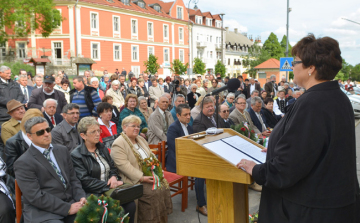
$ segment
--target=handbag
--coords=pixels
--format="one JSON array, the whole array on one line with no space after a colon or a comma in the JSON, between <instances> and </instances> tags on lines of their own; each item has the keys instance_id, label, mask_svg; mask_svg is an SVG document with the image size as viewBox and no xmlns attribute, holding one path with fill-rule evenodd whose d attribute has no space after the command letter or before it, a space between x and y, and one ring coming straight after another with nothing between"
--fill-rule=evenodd
<instances>
[{"instance_id":1,"label":"handbag","mask_svg":"<svg viewBox=\"0 0 360 223\"><path fill-rule=\"evenodd\" d=\"M113 143L116 139L118 137L118 133L117 135L110 136L102 139L103 141L103 145L104 143L105 148L109 148L109 149L111 148Z\"/></svg>"},{"instance_id":2,"label":"handbag","mask_svg":"<svg viewBox=\"0 0 360 223\"><path fill-rule=\"evenodd\" d=\"M143 196L143 185L141 184L134 185L132 184L128 184L124 183L124 184L113 189L108 190L110 191L105 192L105 195L109 196L114 199L120 201L120 205L122 205L130 202L140 198Z\"/></svg>"}]
</instances>

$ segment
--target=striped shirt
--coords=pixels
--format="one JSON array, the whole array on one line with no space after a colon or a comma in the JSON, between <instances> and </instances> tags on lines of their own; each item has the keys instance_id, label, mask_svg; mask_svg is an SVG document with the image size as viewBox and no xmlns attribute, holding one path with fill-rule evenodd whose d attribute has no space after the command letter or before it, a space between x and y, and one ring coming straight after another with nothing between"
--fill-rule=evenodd
<instances>
[{"instance_id":1,"label":"striped shirt","mask_svg":"<svg viewBox=\"0 0 360 223\"><path fill-rule=\"evenodd\" d=\"M94 108L94 109L91 113L88 108L85 101L85 95L84 97L85 90L83 89L82 91L78 91L74 92L72 103L74 103L78 105L80 109L79 110L80 114L80 118L95 115L97 115L96 111L97 107L101 102L101 100L95 90L91 92L91 97L95 107Z\"/></svg>"}]
</instances>

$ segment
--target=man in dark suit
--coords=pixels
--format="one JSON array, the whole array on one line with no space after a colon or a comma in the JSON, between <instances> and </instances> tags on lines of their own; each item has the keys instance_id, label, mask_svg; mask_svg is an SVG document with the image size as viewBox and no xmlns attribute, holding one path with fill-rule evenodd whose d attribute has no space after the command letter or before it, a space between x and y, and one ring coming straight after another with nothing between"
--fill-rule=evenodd
<instances>
[{"instance_id":1,"label":"man in dark suit","mask_svg":"<svg viewBox=\"0 0 360 223\"><path fill-rule=\"evenodd\" d=\"M288 105L290 105L294 103L295 103L296 100L301 96L301 92L299 91L294 91L293 96L293 98L288 101Z\"/></svg>"},{"instance_id":2,"label":"man in dark suit","mask_svg":"<svg viewBox=\"0 0 360 223\"><path fill-rule=\"evenodd\" d=\"M85 193L80 182L76 176L68 149L61 145L51 145L51 135L49 126L46 120L41 117L32 117L25 124L25 129L28 137L32 142L30 147L22 156L18 158L14 165L15 174L19 187L22 192L24 209L23 214L25 222L50 222L54 223L69 222L73 222L79 209L86 203Z\"/></svg>"},{"instance_id":3,"label":"man in dark suit","mask_svg":"<svg viewBox=\"0 0 360 223\"><path fill-rule=\"evenodd\" d=\"M52 129L63 120L63 116L60 116L62 115L56 113L57 103L57 101L53 99L46 99L43 105L45 110L43 113L45 119L47 120L50 127Z\"/></svg>"},{"instance_id":4,"label":"man in dark suit","mask_svg":"<svg viewBox=\"0 0 360 223\"><path fill-rule=\"evenodd\" d=\"M41 88L35 89L33 90L28 103L28 108L37 108L44 112L45 108L44 110L43 104L45 100L51 98L57 100L58 104L57 106L56 113L60 114L61 113L63 108L67 103L64 93L60 91L54 89L55 84L54 83L55 79L51 76L45 76L44 81L43 87Z\"/></svg>"},{"instance_id":5,"label":"man in dark suit","mask_svg":"<svg viewBox=\"0 0 360 223\"><path fill-rule=\"evenodd\" d=\"M256 83L254 78L251 78L250 81L249 85L247 87L247 98L249 98L253 91L256 90L259 92L261 92L261 89L260 84Z\"/></svg>"},{"instance_id":6,"label":"man in dark suit","mask_svg":"<svg viewBox=\"0 0 360 223\"><path fill-rule=\"evenodd\" d=\"M275 75L271 75L270 80L270 82L266 83L264 87L266 92L267 92L267 97L269 97L274 98L276 95L278 88L277 84L275 83L276 81L276 77Z\"/></svg>"},{"instance_id":7,"label":"man in dark suit","mask_svg":"<svg viewBox=\"0 0 360 223\"><path fill-rule=\"evenodd\" d=\"M175 143L175 139L184 136L189 135L193 133L193 128L189 125L191 116L190 107L186 104L181 104L176 107L176 114L177 120L169 126L167 134L167 140L168 150L166 158L166 167L167 171L171 172L176 173L176 162Z\"/></svg>"},{"instance_id":8,"label":"man in dark suit","mask_svg":"<svg viewBox=\"0 0 360 223\"><path fill-rule=\"evenodd\" d=\"M262 107L262 102L261 98L256 96L251 99L251 108L249 109L249 113L253 123L260 131L262 135L267 137L271 135L270 134L267 130L266 122L260 112Z\"/></svg>"},{"instance_id":9,"label":"man in dark suit","mask_svg":"<svg viewBox=\"0 0 360 223\"><path fill-rule=\"evenodd\" d=\"M202 102L201 108L202 108L201 112L200 113L195 119L193 125L194 133L205 131L209 128L213 127L222 128L226 128L225 122L224 121L219 115L215 113L215 108L213 99L210 97L205 97ZM196 193L197 203L196 211L206 216L207 216L207 210L205 196L204 188L205 186L205 180L201 178L196 178L195 181L195 189ZM218 123L217 125L216 120L215 116L217 115L218 117Z\"/></svg>"},{"instance_id":10,"label":"man in dark suit","mask_svg":"<svg viewBox=\"0 0 360 223\"><path fill-rule=\"evenodd\" d=\"M20 88L24 96L24 101L23 99L22 103L25 104L25 108L27 108L27 104L34 88L32 86L28 86L28 79L26 74L24 75L20 75L18 81L19 85L20 83Z\"/></svg>"},{"instance_id":11,"label":"man in dark suit","mask_svg":"<svg viewBox=\"0 0 360 223\"><path fill-rule=\"evenodd\" d=\"M229 118L230 113L229 108L227 104L222 104L221 106L220 104L219 110L219 114L224 121L225 123L226 128L230 128L233 124L234 126L234 122L230 119Z\"/></svg>"}]
</instances>

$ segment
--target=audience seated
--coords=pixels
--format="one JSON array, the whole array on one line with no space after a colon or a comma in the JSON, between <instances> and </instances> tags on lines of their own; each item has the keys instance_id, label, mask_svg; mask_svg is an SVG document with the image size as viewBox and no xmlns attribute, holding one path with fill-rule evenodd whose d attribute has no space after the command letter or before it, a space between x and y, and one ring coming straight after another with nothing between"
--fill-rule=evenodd
<instances>
[{"instance_id":1,"label":"audience seated","mask_svg":"<svg viewBox=\"0 0 360 223\"><path fill-rule=\"evenodd\" d=\"M189 107L192 109L195 105L197 101L201 95L201 94L196 92L197 88L197 85L196 84L192 84L190 90L191 88L191 91L187 96Z\"/></svg>"},{"instance_id":2,"label":"audience seated","mask_svg":"<svg viewBox=\"0 0 360 223\"><path fill-rule=\"evenodd\" d=\"M11 117L12 118L8 121L4 122L1 126L1 138L5 145L7 140L19 132L20 128L20 124L23 117L25 113L25 109L24 104L20 103L20 102L13 99L7 103L7 108L8 112L7 112Z\"/></svg>"},{"instance_id":3,"label":"audience seated","mask_svg":"<svg viewBox=\"0 0 360 223\"><path fill-rule=\"evenodd\" d=\"M273 110L273 106L274 100L271 98L266 98L264 102L265 103L265 107L266 108L262 107L260 112L262 116L264 121L265 121L267 127L274 128L278 122L282 117L281 115L276 115Z\"/></svg>"},{"instance_id":4,"label":"audience seated","mask_svg":"<svg viewBox=\"0 0 360 223\"><path fill-rule=\"evenodd\" d=\"M134 115L138 116L141 120L142 121L140 127L141 127L140 132L140 135L144 137L145 137L145 134L141 132L143 129L148 127L148 125L145 119L145 118L141 112L137 107L138 100L136 95L132 94L128 94L125 99L125 108L120 112L120 116L119 121L117 127L117 132L120 133L122 132L122 126L121 124L123 119L130 115Z\"/></svg>"},{"instance_id":5,"label":"audience seated","mask_svg":"<svg viewBox=\"0 0 360 223\"><path fill-rule=\"evenodd\" d=\"M60 91L54 89L55 84L54 81L55 81L54 77L50 76L45 76L44 83L42 88L38 88L33 90L29 100L28 103L28 108L37 108L43 112L44 112L44 109L43 104L45 100L51 98L57 100L58 104L57 103L56 113L60 114L63 108L67 103L64 93Z\"/></svg>"},{"instance_id":6,"label":"audience seated","mask_svg":"<svg viewBox=\"0 0 360 223\"><path fill-rule=\"evenodd\" d=\"M234 123L229 117L229 108L227 104L222 104L221 106L220 104L219 110L219 114L224 121L225 123L226 128L230 128L230 127L235 124Z\"/></svg>"},{"instance_id":7,"label":"audience seated","mask_svg":"<svg viewBox=\"0 0 360 223\"><path fill-rule=\"evenodd\" d=\"M107 148L103 144L99 142L103 130L93 117L85 117L79 122L78 131L83 140L83 143L74 149L71 153L71 157L75 172L85 192L87 197L93 194L96 196L100 196L109 190L117 187L123 185L123 183L120 176L118 176L117 169L111 157ZM134 201L122 205L125 210L125 213L129 213L130 220L129 222L133 223L136 209L136 206ZM99 114L104 114L104 112L99 112L107 108L105 104L107 104L109 109L104 111L111 111L111 105L107 103L102 103L98 106Z\"/></svg>"},{"instance_id":8,"label":"audience seated","mask_svg":"<svg viewBox=\"0 0 360 223\"><path fill-rule=\"evenodd\" d=\"M81 144L81 138L78 132L77 131L77 126L79 119L80 114L79 111L79 107L77 104L71 103L66 105L63 109L63 114L64 120L60 123L53 129L51 133L52 135L52 143L66 146L70 152L76 147Z\"/></svg>"},{"instance_id":9,"label":"audience seated","mask_svg":"<svg viewBox=\"0 0 360 223\"><path fill-rule=\"evenodd\" d=\"M51 99L46 99L43 104L44 110L43 114L45 119L47 120L50 127L52 129L63 120L63 116L59 114L56 113L57 103L58 102L54 99L49 98Z\"/></svg>"},{"instance_id":10,"label":"audience seated","mask_svg":"<svg viewBox=\"0 0 360 223\"><path fill-rule=\"evenodd\" d=\"M178 104L176 107L176 120L169 126L167 134L167 141L168 149L166 157L166 170L170 172L176 173L176 152L175 139L184 136L186 136L193 133L193 129L191 125L189 125L191 118L190 112L190 108L187 104L183 103L182 104Z\"/></svg>"},{"instance_id":11,"label":"audience seated","mask_svg":"<svg viewBox=\"0 0 360 223\"><path fill-rule=\"evenodd\" d=\"M230 92L230 93L227 94L226 99L224 102L224 104L225 104L230 108L234 106L234 104L235 94Z\"/></svg>"},{"instance_id":12,"label":"audience seated","mask_svg":"<svg viewBox=\"0 0 360 223\"><path fill-rule=\"evenodd\" d=\"M201 80L196 80L195 83L197 86L197 90L195 91L201 95L199 96L205 96L207 92L206 91L201 85ZM189 86L189 90L190 92L187 93L189 94L191 92L190 88Z\"/></svg>"},{"instance_id":13,"label":"audience seated","mask_svg":"<svg viewBox=\"0 0 360 223\"><path fill-rule=\"evenodd\" d=\"M263 119L261 113L260 113L262 105L262 101L261 98L256 96L251 99L251 108L249 109L249 113L252 121L253 123L257 128L257 129L261 131L262 136L268 137L269 135L270 137L270 132L267 131L267 128L266 123Z\"/></svg>"},{"instance_id":14,"label":"audience seated","mask_svg":"<svg viewBox=\"0 0 360 223\"><path fill-rule=\"evenodd\" d=\"M125 102L122 94L119 88L120 84L121 83L117 80L115 80L111 82L111 89L110 87L106 93L106 96L111 96L113 99L113 103L112 103L120 112L120 108L124 105Z\"/></svg>"},{"instance_id":15,"label":"audience seated","mask_svg":"<svg viewBox=\"0 0 360 223\"><path fill-rule=\"evenodd\" d=\"M112 117L112 112L113 108L112 105L106 102L103 102L98 105L97 113L98 111L99 117L97 120L100 126L101 134L100 132L100 137L99 141L103 143L103 139L107 140L111 139L115 140L118 134L117 133L117 128L115 123L111 121Z\"/></svg>"},{"instance_id":16,"label":"audience seated","mask_svg":"<svg viewBox=\"0 0 360 223\"><path fill-rule=\"evenodd\" d=\"M50 129L46 119L39 117L33 117L26 121L24 126L28 137L31 141L31 145L27 151L22 156L18 158L14 165L15 174L17 182L22 193L24 209L23 214L25 222L73 222L79 209L86 203L85 193L80 182L76 176L71 160L70 154L67 148L61 145L52 145Z\"/></svg>"},{"instance_id":17,"label":"audience seated","mask_svg":"<svg viewBox=\"0 0 360 223\"><path fill-rule=\"evenodd\" d=\"M172 116L170 112L167 110L169 105L169 100L166 96L161 96L159 99L158 108L150 115L148 125L148 133L147 131L148 140L149 144L157 144L162 141L167 141L167 136L166 138L168 128L174 121Z\"/></svg>"},{"instance_id":18,"label":"audience seated","mask_svg":"<svg viewBox=\"0 0 360 223\"><path fill-rule=\"evenodd\" d=\"M113 160L124 183L135 184L143 184L143 195L137 202L137 222L167 222L167 217L172 211L172 204L170 190L166 185L167 183L165 179L161 183L161 187L155 190L152 190L153 182L153 176L144 176L141 166L144 159L151 157L156 160L155 156L151 151L145 139L139 136L140 126L142 121L138 116L130 115L121 122L123 131L113 144L110 155Z\"/></svg>"},{"instance_id":19,"label":"audience seated","mask_svg":"<svg viewBox=\"0 0 360 223\"><path fill-rule=\"evenodd\" d=\"M153 112L153 109L149 107L148 106L148 102L146 98L147 97L141 96L138 98L139 108L139 109L145 118L147 124L148 122L148 120L150 116Z\"/></svg>"},{"instance_id":20,"label":"audience seated","mask_svg":"<svg viewBox=\"0 0 360 223\"><path fill-rule=\"evenodd\" d=\"M203 96L199 97L199 98L193 109L191 109L191 116L194 121L196 117L200 114L201 110L201 104L204 97Z\"/></svg>"},{"instance_id":21,"label":"audience seated","mask_svg":"<svg viewBox=\"0 0 360 223\"><path fill-rule=\"evenodd\" d=\"M150 107L154 107L154 105L164 93L164 89L159 86L158 85L157 81L155 77L153 77L152 79L151 77L152 86L149 87L150 105Z\"/></svg>"},{"instance_id":22,"label":"audience seated","mask_svg":"<svg viewBox=\"0 0 360 223\"><path fill-rule=\"evenodd\" d=\"M90 81L90 86L96 89L98 93L99 98L102 99L104 97L105 93L102 89L99 88L99 81L97 77L92 77Z\"/></svg>"},{"instance_id":23,"label":"audience seated","mask_svg":"<svg viewBox=\"0 0 360 223\"><path fill-rule=\"evenodd\" d=\"M5 181L6 183L6 165L0 156L0 204L1 202L0 211L0 223L14 223L15 221L15 205L11 197L11 196L10 192L6 186Z\"/></svg>"},{"instance_id":24,"label":"audience seated","mask_svg":"<svg viewBox=\"0 0 360 223\"><path fill-rule=\"evenodd\" d=\"M137 78L133 77L132 79L131 77L131 81L129 87L127 89L127 94L133 94L137 96L138 97L142 96L141 90L137 85Z\"/></svg>"},{"instance_id":25,"label":"audience seated","mask_svg":"<svg viewBox=\"0 0 360 223\"><path fill-rule=\"evenodd\" d=\"M117 107L113 105L113 100L112 96L105 95L102 100L102 102L106 102L112 105L113 109L112 110L112 117L111 121L115 123L117 126L118 120L119 122L120 113Z\"/></svg>"},{"instance_id":26,"label":"audience seated","mask_svg":"<svg viewBox=\"0 0 360 223\"><path fill-rule=\"evenodd\" d=\"M180 94L177 94L175 97L174 104L173 108L170 110L170 114L171 113L174 120L175 121L177 120L176 109L177 106L181 104L185 104L185 99L184 95ZM190 122L188 123L191 127L193 123L193 119L191 116L190 118ZM202 96L198 97L201 98L201 97Z\"/></svg>"},{"instance_id":27,"label":"audience seated","mask_svg":"<svg viewBox=\"0 0 360 223\"><path fill-rule=\"evenodd\" d=\"M292 99L288 101L288 105L290 105L294 103L295 103L296 100L301 96L301 92L299 91L294 91L293 96L293 98Z\"/></svg>"},{"instance_id":28,"label":"audience seated","mask_svg":"<svg viewBox=\"0 0 360 223\"><path fill-rule=\"evenodd\" d=\"M251 99L254 97L259 96L259 91L255 90L253 92L252 90L251 96L249 98L248 97L246 101L247 105L247 109L250 109L251 105Z\"/></svg>"},{"instance_id":29,"label":"audience seated","mask_svg":"<svg viewBox=\"0 0 360 223\"><path fill-rule=\"evenodd\" d=\"M141 94L139 95L145 97L146 99L147 100L148 100L149 94L148 89L146 88L144 79L140 78L138 80L138 85L140 89Z\"/></svg>"}]
</instances>

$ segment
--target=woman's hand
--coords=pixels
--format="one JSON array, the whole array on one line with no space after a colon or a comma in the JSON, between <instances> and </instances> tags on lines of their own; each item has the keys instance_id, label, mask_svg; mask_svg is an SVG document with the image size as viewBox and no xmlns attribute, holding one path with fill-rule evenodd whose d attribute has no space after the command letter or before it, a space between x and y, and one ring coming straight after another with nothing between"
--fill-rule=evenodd
<instances>
[{"instance_id":1,"label":"woman's hand","mask_svg":"<svg viewBox=\"0 0 360 223\"><path fill-rule=\"evenodd\" d=\"M112 177L108 180L107 186L108 184L110 187L110 189L116 188L117 186L117 178L114 176Z\"/></svg>"},{"instance_id":2,"label":"woman's hand","mask_svg":"<svg viewBox=\"0 0 360 223\"><path fill-rule=\"evenodd\" d=\"M261 152L265 152L266 153L267 152L267 148L263 149L262 148Z\"/></svg>"},{"instance_id":3,"label":"woman's hand","mask_svg":"<svg viewBox=\"0 0 360 223\"><path fill-rule=\"evenodd\" d=\"M140 179L140 183L141 182L152 184L154 181L152 176L144 176Z\"/></svg>"},{"instance_id":4,"label":"woman's hand","mask_svg":"<svg viewBox=\"0 0 360 223\"><path fill-rule=\"evenodd\" d=\"M145 139L146 139L146 135L144 133L140 133L140 137L141 136Z\"/></svg>"},{"instance_id":5,"label":"woman's hand","mask_svg":"<svg viewBox=\"0 0 360 223\"><path fill-rule=\"evenodd\" d=\"M116 187L120 186L124 184L123 181L117 181L117 183Z\"/></svg>"},{"instance_id":6,"label":"woman's hand","mask_svg":"<svg viewBox=\"0 0 360 223\"><path fill-rule=\"evenodd\" d=\"M249 160L243 159L235 166L238 166L236 167L240 169L243 168L248 174L252 175L252 171L254 167L257 164L254 162Z\"/></svg>"}]
</instances>

